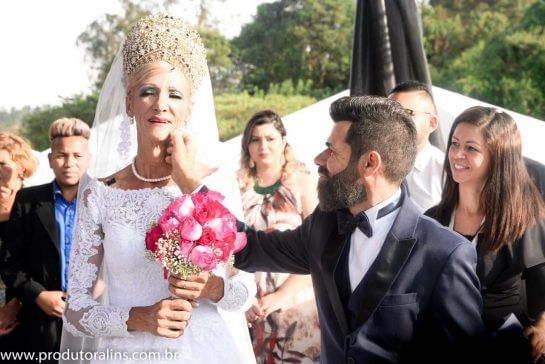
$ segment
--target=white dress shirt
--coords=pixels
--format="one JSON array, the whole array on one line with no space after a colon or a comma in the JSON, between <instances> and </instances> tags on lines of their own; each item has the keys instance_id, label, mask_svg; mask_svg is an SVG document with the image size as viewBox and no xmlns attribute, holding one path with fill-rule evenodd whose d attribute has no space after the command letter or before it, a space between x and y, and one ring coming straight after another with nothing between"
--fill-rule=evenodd
<instances>
[{"instance_id":1,"label":"white dress shirt","mask_svg":"<svg viewBox=\"0 0 545 364\"><path fill-rule=\"evenodd\" d=\"M441 198L442 188L442 177L444 160L445 156L443 152L428 142L422 151L417 154L414 166L407 176L406 179L410 197L413 202L417 205L418 209L422 212L438 204Z\"/></svg>"},{"instance_id":2,"label":"white dress shirt","mask_svg":"<svg viewBox=\"0 0 545 364\"><path fill-rule=\"evenodd\" d=\"M399 212L399 208L377 220L378 210L399 199L401 195L401 191L399 188L392 196L380 203L365 211L372 229L373 233L370 239L357 228L355 229L350 238L349 265L349 275L352 293L363 278L378 255L384 243L385 239L393 224Z\"/></svg>"}]
</instances>

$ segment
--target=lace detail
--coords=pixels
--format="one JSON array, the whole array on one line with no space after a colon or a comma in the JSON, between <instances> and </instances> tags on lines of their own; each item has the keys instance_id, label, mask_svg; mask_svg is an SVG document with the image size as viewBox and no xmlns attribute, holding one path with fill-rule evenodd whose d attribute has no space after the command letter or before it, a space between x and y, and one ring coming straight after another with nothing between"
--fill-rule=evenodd
<instances>
[{"instance_id":1,"label":"lace detail","mask_svg":"<svg viewBox=\"0 0 545 364\"><path fill-rule=\"evenodd\" d=\"M253 274L240 271L234 278L230 279L223 278L224 284L224 295L221 300L216 303L218 307L226 311L235 311L240 310L245 311L250 308L252 301L246 298L255 296L256 292L256 286Z\"/></svg>"},{"instance_id":2,"label":"lace detail","mask_svg":"<svg viewBox=\"0 0 545 364\"><path fill-rule=\"evenodd\" d=\"M139 348L176 351L183 354L183 363L255 363L244 315L244 307L249 307L255 292L255 282L252 274L241 272L227 274L224 268L219 268L213 272L224 279L224 297L216 304L201 299L199 306L192 311L190 323L183 336L177 339L170 339L143 332L128 332L126 324L131 307L150 306L170 296L168 282L164 280L162 268L159 263L145 256L145 234L151 222L156 221L163 209L176 197L182 194L176 186L131 190L122 190L106 186L96 180L92 180L85 189L78 204L77 222L72 245L68 298L63 319L68 332L78 336L109 337L100 341L97 350L133 351ZM214 183L204 181L209 188L227 195L225 188L229 188L228 179L220 178L222 188L214 188ZM232 209L231 203L238 200L231 197L224 201L227 208ZM204 342L213 342L212 347ZM237 188L234 177L232 183Z\"/></svg>"}]
</instances>

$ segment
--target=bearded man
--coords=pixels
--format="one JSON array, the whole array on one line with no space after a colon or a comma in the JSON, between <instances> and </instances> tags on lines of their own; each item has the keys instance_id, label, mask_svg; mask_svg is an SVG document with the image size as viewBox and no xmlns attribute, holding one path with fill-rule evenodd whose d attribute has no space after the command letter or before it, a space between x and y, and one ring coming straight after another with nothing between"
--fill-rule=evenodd
<instances>
[{"instance_id":1,"label":"bearded man","mask_svg":"<svg viewBox=\"0 0 545 364\"><path fill-rule=\"evenodd\" d=\"M262 271L311 274L319 314L321 334L321 363L443 363L476 358L469 353L470 347L483 332L481 315L482 303L478 278L475 272L477 257L475 248L461 236L422 215L407 196L401 183L413 166L416 153L416 131L413 121L400 104L387 98L361 96L340 98L329 107L334 125L323 151L315 158L320 178L318 184L319 206L297 229L288 231L259 232L245 227L249 244L235 256L235 266L248 272ZM194 189L201 183L193 170L184 170L182 174L191 177Z\"/></svg>"}]
</instances>

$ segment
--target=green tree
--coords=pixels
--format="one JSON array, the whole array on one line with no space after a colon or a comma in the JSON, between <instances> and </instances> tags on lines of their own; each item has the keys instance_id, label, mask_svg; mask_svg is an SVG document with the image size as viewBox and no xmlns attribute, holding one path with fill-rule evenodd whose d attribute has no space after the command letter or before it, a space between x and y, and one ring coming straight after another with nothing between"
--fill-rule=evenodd
<instances>
[{"instance_id":1,"label":"green tree","mask_svg":"<svg viewBox=\"0 0 545 364\"><path fill-rule=\"evenodd\" d=\"M85 31L78 36L77 43L78 46L83 46L89 59L92 68L96 73L95 90L100 90L109 70L116 53L118 50L125 35L137 20L156 11L163 9L167 9L177 0L164 0L160 2L149 0L143 0L136 2L129 0L119 0L122 7L122 15L111 14L107 14L88 25Z\"/></svg>"},{"instance_id":2,"label":"green tree","mask_svg":"<svg viewBox=\"0 0 545 364\"><path fill-rule=\"evenodd\" d=\"M227 39L216 30L208 28L204 28L199 30L200 35L207 50L207 58L211 80L215 93L219 94L234 90L241 76L237 76L235 67L230 57L231 55L231 42Z\"/></svg>"},{"instance_id":3,"label":"green tree","mask_svg":"<svg viewBox=\"0 0 545 364\"><path fill-rule=\"evenodd\" d=\"M29 139L36 150L45 150L50 146L50 142L48 138L48 130L51 123L57 119L63 117L75 117L80 119L91 125L93 121L97 99L96 93L91 95L78 95L64 99L61 106L39 108L31 114L26 115L23 119L23 123L21 129L22 135Z\"/></svg>"},{"instance_id":4,"label":"green tree","mask_svg":"<svg viewBox=\"0 0 545 364\"><path fill-rule=\"evenodd\" d=\"M455 85L464 93L483 100L523 113L545 119L545 75L543 71L545 67L545 0L539 0L528 8L516 26L493 35L487 42L481 42L463 53L455 60L449 69L449 73L456 78Z\"/></svg>"},{"instance_id":5,"label":"green tree","mask_svg":"<svg viewBox=\"0 0 545 364\"><path fill-rule=\"evenodd\" d=\"M315 90L324 89L337 90L346 88L348 84L350 57L355 2L351 0L281 0L273 3L262 4L258 8L255 20L242 28L240 35L232 40L234 61L242 76L242 87L250 92L255 88L268 90L271 83L280 84L289 79L295 86L301 81L311 81Z\"/></svg>"}]
</instances>

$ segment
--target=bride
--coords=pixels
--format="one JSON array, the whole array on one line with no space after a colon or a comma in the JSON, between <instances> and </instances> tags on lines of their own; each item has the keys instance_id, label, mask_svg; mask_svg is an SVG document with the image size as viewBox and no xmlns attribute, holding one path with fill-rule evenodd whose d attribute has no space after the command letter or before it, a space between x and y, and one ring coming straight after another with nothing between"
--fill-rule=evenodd
<instances>
[{"instance_id":1,"label":"bride","mask_svg":"<svg viewBox=\"0 0 545 364\"><path fill-rule=\"evenodd\" d=\"M197 120L193 114L192 128L205 131L195 141L180 130L188 126L193 107L197 108L207 98L212 109L209 82L204 48L198 34L180 20L167 16L151 16L140 20L128 34L103 87L93 129L95 133L94 144L97 154L90 172L97 177L114 168L131 154L130 135L136 127L136 155L127 166L103 179L91 179L78 197L77 223L72 245L68 295L64 317L63 350L77 351L94 340L80 341L78 348L74 337L101 338L93 349L92 362L165 361L179 363L255 363L244 316L255 293L255 283L251 274L218 268L210 274L203 273L186 281L171 279L170 290L159 263L146 258L144 237L149 224L157 219L164 208L177 196L195 191L194 186L175 184L179 180L192 180L186 176L177 178L184 153L177 150L185 144L177 142L181 138L187 143L195 142L200 150L212 150L217 138L216 126L209 128L206 120ZM203 175L208 174L206 185L226 196L224 203L232 212L242 212L235 178L201 168ZM121 111L126 113L126 118L113 117Z\"/></svg>"}]
</instances>

